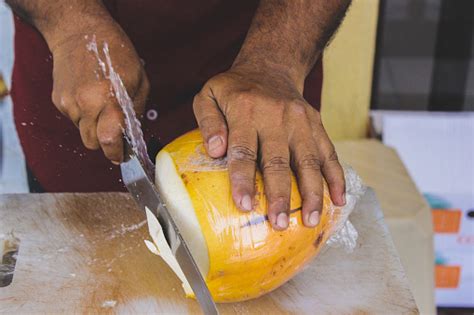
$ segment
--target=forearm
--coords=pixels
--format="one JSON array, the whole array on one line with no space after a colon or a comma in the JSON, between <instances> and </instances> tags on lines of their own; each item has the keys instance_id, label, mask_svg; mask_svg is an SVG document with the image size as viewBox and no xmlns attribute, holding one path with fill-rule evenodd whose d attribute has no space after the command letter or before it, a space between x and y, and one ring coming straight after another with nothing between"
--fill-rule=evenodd
<instances>
[{"instance_id":1,"label":"forearm","mask_svg":"<svg viewBox=\"0 0 474 315\"><path fill-rule=\"evenodd\" d=\"M290 1L274 0L262 0L257 11L240 52L235 61L233 66L249 66L254 69L258 69L262 67L272 67L287 74L302 88L304 79L311 69L327 43L339 25L350 3L350 0L294 0Z\"/></svg>"},{"instance_id":2,"label":"forearm","mask_svg":"<svg viewBox=\"0 0 474 315\"><path fill-rule=\"evenodd\" d=\"M49 0L6 0L13 11L38 29L45 38L51 48L72 34L77 34L83 26L100 21L112 21L112 19L103 5L101 0L57 0L53 1Z\"/></svg>"}]
</instances>

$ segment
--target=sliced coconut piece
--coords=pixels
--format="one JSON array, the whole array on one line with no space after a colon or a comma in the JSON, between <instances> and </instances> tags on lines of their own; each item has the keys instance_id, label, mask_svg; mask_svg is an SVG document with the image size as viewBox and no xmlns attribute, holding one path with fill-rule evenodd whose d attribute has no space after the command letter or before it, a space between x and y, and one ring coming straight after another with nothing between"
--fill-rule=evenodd
<instances>
[{"instance_id":1,"label":"sliced coconut piece","mask_svg":"<svg viewBox=\"0 0 474 315\"><path fill-rule=\"evenodd\" d=\"M147 247L153 254L158 255L163 259L178 277L182 281L182 285L187 297L194 296L192 289L176 259L172 252L172 251L167 242L162 228L159 222L153 213L146 207L146 213L149 231L151 237L153 241L145 240L145 243Z\"/></svg>"}]
</instances>

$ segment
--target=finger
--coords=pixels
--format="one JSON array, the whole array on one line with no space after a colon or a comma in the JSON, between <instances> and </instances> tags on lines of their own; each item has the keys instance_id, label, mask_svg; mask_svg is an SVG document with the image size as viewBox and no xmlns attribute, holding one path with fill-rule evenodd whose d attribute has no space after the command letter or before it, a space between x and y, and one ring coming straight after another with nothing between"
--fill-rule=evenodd
<instances>
[{"instance_id":1,"label":"finger","mask_svg":"<svg viewBox=\"0 0 474 315\"><path fill-rule=\"evenodd\" d=\"M215 99L208 95L203 94L203 90L195 96L193 103L193 110L203 137L206 150L209 155L214 158L218 158L225 155L227 148L227 126L223 115L217 105Z\"/></svg>"},{"instance_id":2,"label":"finger","mask_svg":"<svg viewBox=\"0 0 474 315\"><path fill-rule=\"evenodd\" d=\"M96 117L92 117L88 116L79 120L78 126L80 131L80 135L83 143L85 147L91 150L97 150L100 146L97 137L97 122Z\"/></svg>"},{"instance_id":3,"label":"finger","mask_svg":"<svg viewBox=\"0 0 474 315\"><path fill-rule=\"evenodd\" d=\"M300 126L290 141L290 146L292 157L292 166L296 173L298 181L298 187L303 201L302 208L302 215L303 223L308 227L314 227L319 223L323 202L323 185L321 171L321 163L318 152L316 143L312 135L312 131L308 122L307 126Z\"/></svg>"},{"instance_id":4,"label":"finger","mask_svg":"<svg viewBox=\"0 0 474 315\"><path fill-rule=\"evenodd\" d=\"M337 154L335 150L334 146L326 135L325 137L320 140L321 144L319 146L321 151L322 161L322 172L328 184L329 189L332 201L335 205L340 206L344 206L346 202L345 197L345 183L344 172L342 167L339 162Z\"/></svg>"},{"instance_id":5,"label":"finger","mask_svg":"<svg viewBox=\"0 0 474 315\"><path fill-rule=\"evenodd\" d=\"M105 156L115 164L119 164L123 159L123 142L122 138L123 118L123 113L117 104L110 104L106 105L100 114L97 125L97 138Z\"/></svg>"},{"instance_id":6,"label":"finger","mask_svg":"<svg viewBox=\"0 0 474 315\"><path fill-rule=\"evenodd\" d=\"M97 136L97 121L100 113L105 104L111 100L109 86L106 82L102 81L95 84L85 84L81 86L76 90L75 99L77 107L80 112L80 118L77 124L80 131L81 138L85 147L91 149L98 149L100 145Z\"/></svg>"},{"instance_id":7,"label":"finger","mask_svg":"<svg viewBox=\"0 0 474 315\"><path fill-rule=\"evenodd\" d=\"M291 183L289 160L289 149L287 139L283 134L279 132L275 134L275 129L269 134L262 133L259 137L261 144L261 168L264 180L265 192L268 202L268 214L269 220L275 230L283 230L287 228L289 224L289 214Z\"/></svg>"},{"instance_id":8,"label":"finger","mask_svg":"<svg viewBox=\"0 0 474 315\"><path fill-rule=\"evenodd\" d=\"M321 167L322 173L328 185L331 198L334 204L338 206L342 206L346 204L345 193L345 182L343 169L339 162L337 154L334 146L330 140L322 124L319 114L315 111L310 111L311 123L313 131L313 135L320 153L319 155L321 160Z\"/></svg>"},{"instance_id":9,"label":"finger","mask_svg":"<svg viewBox=\"0 0 474 315\"><path fill-rule=\"evenodd\" d=\"M77 127L80 119L80 112L78 106L74 97L69 94L65 93L57 92L54 88L52 95L52 100L57 109L65 116L69 118Z\"/></svg>"},{"instance_id":10,"label":"finger","mask_svg":"<svg viewBox=\"0 0 474 315\"><path fill-rule=\"evenodd\" d=\"M228 161L229 173L232 190L232 195L234 202L240 210L249 211L253 209L255 192L255 178L258 140L256 131L245 126L230 126L229 134Z\"/></svg>"}]
</instances>

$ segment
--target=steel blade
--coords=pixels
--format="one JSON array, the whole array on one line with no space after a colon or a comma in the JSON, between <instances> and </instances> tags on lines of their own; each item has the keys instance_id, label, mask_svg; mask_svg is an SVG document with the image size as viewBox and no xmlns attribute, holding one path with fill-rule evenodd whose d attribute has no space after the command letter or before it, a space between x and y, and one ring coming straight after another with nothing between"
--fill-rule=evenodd
<instances>
[{"instance_id":1,"label":"steel blade","mask_svg":"<svg viewBox=\"0 0 474 315\"><path fill-rule=\"evenodd\" d=\"M173 253L192 289L204 313L210 315L218 314L217 308L213 300L206 284L178 228L168 210L164 204L156 188L149 178L138 158L128 147L126 150L127 156L125 160L120 166L124 183L130 193L140 208L143 212L147 208L158 218ZM126 146L129 146L126 140Z\"/></svg>"}]
</instances>

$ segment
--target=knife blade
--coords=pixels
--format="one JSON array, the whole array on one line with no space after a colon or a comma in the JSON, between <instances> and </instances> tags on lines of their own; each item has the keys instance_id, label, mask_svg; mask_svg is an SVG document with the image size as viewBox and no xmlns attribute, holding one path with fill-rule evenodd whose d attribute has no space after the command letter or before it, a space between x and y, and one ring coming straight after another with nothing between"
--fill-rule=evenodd
<instances>
[{"instance_id":1,"label":"knife blade","mask_svg":"<svg viewBox=\"0 0 474 315\"><path fill-rule=\"evenodd\" d=\"M125 149L124 160L120 165L123 181L128 190L140 208L143 212L147 207L156 216L161 224L167 240L175 257L191 287L205 315L213 315L218 314L218 310L212 298L208 288L177 226L170 213L163 202L161 196L151 180L148 176L137 154L133 151L128 139L125 136L124 145Z\"/></svg>"},{"instance_id":2,"label":"knife blade","mask_svg":"<svg viewBox=\"0 0 474 315\"><path fill-rule=\"evenodd\" d=\"M148 156L140 121L137 119L132 99L128 94L119 74L114 69L110 55L108 44L104 41L102 50L105 57L104 61L99 54L95 34L86 48L94 53L104 76L110 80L114 95L124 115L125 128L123 128L124 138L124 162L120 164L123 182L142 211L148 208L157 218L162 227L172 252L181 268L205 314L213 315L219 313L205 282L169 211L165 206L156 188L153 184L154 178L154 166Z\"/></svg>"}]
</instances>

